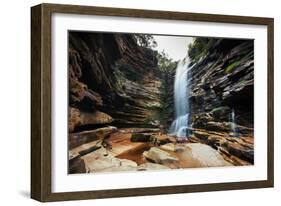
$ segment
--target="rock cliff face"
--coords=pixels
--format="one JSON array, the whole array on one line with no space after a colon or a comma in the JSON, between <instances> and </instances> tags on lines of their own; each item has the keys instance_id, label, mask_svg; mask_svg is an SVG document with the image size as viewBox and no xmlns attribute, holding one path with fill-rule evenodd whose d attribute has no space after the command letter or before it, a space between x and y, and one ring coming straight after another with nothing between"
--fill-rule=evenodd
<instances>
[{"instance_id":1,"label":"rock cliff face","mask_svg":"<svg viewBox=\"0 0 281 206\"><path fill-rule=\"evenodd\" d=\"M108 123L119 126L127 126L151 127L158 126L159 122L155 120L154 116L160 105L159 95L161 83L155 70L157 63L156 54L150 49L139 46L133 35L102 33L69 32L69 103L70 107L69 112L69 118L70 132L82 129L91 129L96 128Z\"/></svg>"},{"instance_id":2,"label":"rock cliff face","mask_svg":"<svg viewBox=\"0 0 281 206\"><path fill-rule=\"evenodd\" d=\"M192 124L189 140L192 142L198 142L207 144L217 150L226 160L234 165L245 165L254 163L254 131L253 127L254 123L254 118L253 114L254 106L254 58L253 41L249 40L233 40L223 39L215 40L213 39L206 44L208 47L208 52L191 57L191 74L192 78L191 91L189 98L192 107L190 116Z\"/></svg>"},{"instance_id":3,"label":"rock cliff face","mask_svg":"<svg viewBox=\"0 0 281 206\"><path fill-rule=\"evenodd\" d=\"M193 66L191 70L192 82L192 91L190 98L192 109L191 109L194 127L206 128L208 122L233 122L233 117L236 124L237 124L249 127L253 127L254 77L254 58L253 41L249 40L245 41L241 40L236 40L221 39L217 40L213 40L207 53L198 60L191 59Z\"/></svg>"}]
</instances>

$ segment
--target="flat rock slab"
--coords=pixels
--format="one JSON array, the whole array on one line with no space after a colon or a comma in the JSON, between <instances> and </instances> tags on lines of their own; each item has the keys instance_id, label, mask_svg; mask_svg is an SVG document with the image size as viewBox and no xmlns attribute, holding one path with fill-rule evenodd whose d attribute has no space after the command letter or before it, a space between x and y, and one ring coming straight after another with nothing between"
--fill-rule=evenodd
<instances>
[{"instance_id":1,"label":"flat rock slab","mask_svg":"<svg viewBox=\"0 0 281 206\"><path fill-rule=\"evenodd\" d=\"M149 160L157 163L162 164L171 168L187 168L208 167L229 166L233 165L231 163L227 162L219 152L211 147L205 144L197 143L189 143L179 144L169 143L164 145L160 146L160 148L151 148L148 152L144 152L144 156Z\"/></svg>"},{"instance_id":2,"label":"flat rock slab","mask_svg":"<svg viewBox=\"0 0 281 206\"><path fill-rule=\"evenodd\" d=\"M108 137L108 142L111 146L112 147L111 151L114 156L117 156L130 151L137 150L140 148L141 148L148 144L147 143L141 142L131 142L131 133L129 133L122 131L118 131L118 132L111 134L109 138Z\"/></svg>"},{"instance_id":3,"label":"flat rock slab","mask_svg":"<svg viewBox=\"0 0 281 206\"><path fill-rule=\"evenodd\" d=\"M181 152L181 157L180 159L184 162L188 163L189 162L199 167L211 167L228 166L232 166L232 164L226 161L218 151L207 145L199 143L190 143L185 145L186 149Z\"/></svg>"},{"instance_id":4,"label":"flat rock slab","mask_svg":"<svg viewBox=\"0 0 281 206\"><path fill-rule=\"evenodd\" d=\"M133 161L125 159L120 159L115 157L104 148L103 147L86 155L80 158L84 160L87 173L100 172L117 171L121 171L126 170L130 168L132 169L137 167L137 163Z\"/></svg>"}]
</instances>

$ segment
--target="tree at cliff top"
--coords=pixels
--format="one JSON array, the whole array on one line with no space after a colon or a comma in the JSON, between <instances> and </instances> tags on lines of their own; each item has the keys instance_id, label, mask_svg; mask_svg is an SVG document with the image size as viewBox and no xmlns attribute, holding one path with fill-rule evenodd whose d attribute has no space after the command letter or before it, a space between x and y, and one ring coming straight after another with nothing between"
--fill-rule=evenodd
<instances>
[{"instance_id":1,"label":"tree at cliff top","mask_svg":"<svg viewBox=\"0 0 281 206\"><path fill-rule=\"evenodd\" d=\"M157 45L157 43L154 38L153 35L147 34L136 34L134 35L136 39L139 46L149 48L151 49L156 47Z\"/></svg>"},{"instance_id":2,"label":"tree at cliff top","mask_svg":"<svg viewBox=\"0 0 281 206\"><path fill-rule=\"evenodd\" d=\"M197 62L205 56L208 52L211 46L214 44L215 40L214 38L195 38L193 42L193 43L188 45L188 55L191 60L191 62L192 64Z\"/></svg>"}]
</instances>

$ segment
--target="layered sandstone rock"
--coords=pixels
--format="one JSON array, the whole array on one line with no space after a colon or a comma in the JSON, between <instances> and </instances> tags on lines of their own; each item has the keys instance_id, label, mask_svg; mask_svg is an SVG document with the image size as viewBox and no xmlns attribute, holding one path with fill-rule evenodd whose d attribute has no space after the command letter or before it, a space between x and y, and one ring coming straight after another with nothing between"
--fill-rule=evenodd
<instances>
[{"instance_id":1,"label":"layered sandstone rock","mask_svg":"<svg viewBox=\"0 0 281 206\"><path fill-rule=\"evenodd\" d=\"M156 54L153 50L139 46L132 35L103 33L91 33L71 32L69 35L69 69L70 73L69 102L71 107L79 110L82 117L80 124L90 124L111 123L113 120L115 125L132 125L156 127L159 126L159 122L153 116L153 112L160 107L159 98L161 83L156 71L157 63ZM100 118L89 118L89 115L96 115L95 111L104 115ZM104 122L104 116L111 117ZM71 124L71 132L75 124Z\"/></svg>"}]
</instances>

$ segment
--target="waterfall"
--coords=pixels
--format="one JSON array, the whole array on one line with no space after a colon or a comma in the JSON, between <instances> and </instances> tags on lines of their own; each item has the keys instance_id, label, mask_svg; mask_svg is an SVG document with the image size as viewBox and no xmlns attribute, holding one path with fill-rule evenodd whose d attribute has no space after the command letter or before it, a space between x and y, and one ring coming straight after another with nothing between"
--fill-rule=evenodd
<instances>
[{"instance_id":1,"label":"waterfall","mask_svg":"<svg viewBox=\"0 0 281 206\"><path fill-rule=\"evenodd\" d=\"M190 94L190 86L191 78L189 78L189 69L188 64L189 66L189 62L188 58L183 60L179 61L178 65L177 65L175 78L174 89L174 101L176 118L175 119L172 123L169 133L172 135L176 135L177 137L186 138L187 136L187 131L189 124L189 113L190 107L188 97L189 92Z\"/></svg>"},{"instance_id":2,"label":"waterfall","mask_svg":"<svg viewBox=\"0 0 281 206\"><path fill-rule=\"evenodd\" d=\"M234 108L232 108L231 117L231 131L233 132L233 136L237 136L237 133L235 119L235 112Z\"/></svg>"}]
</instances>

